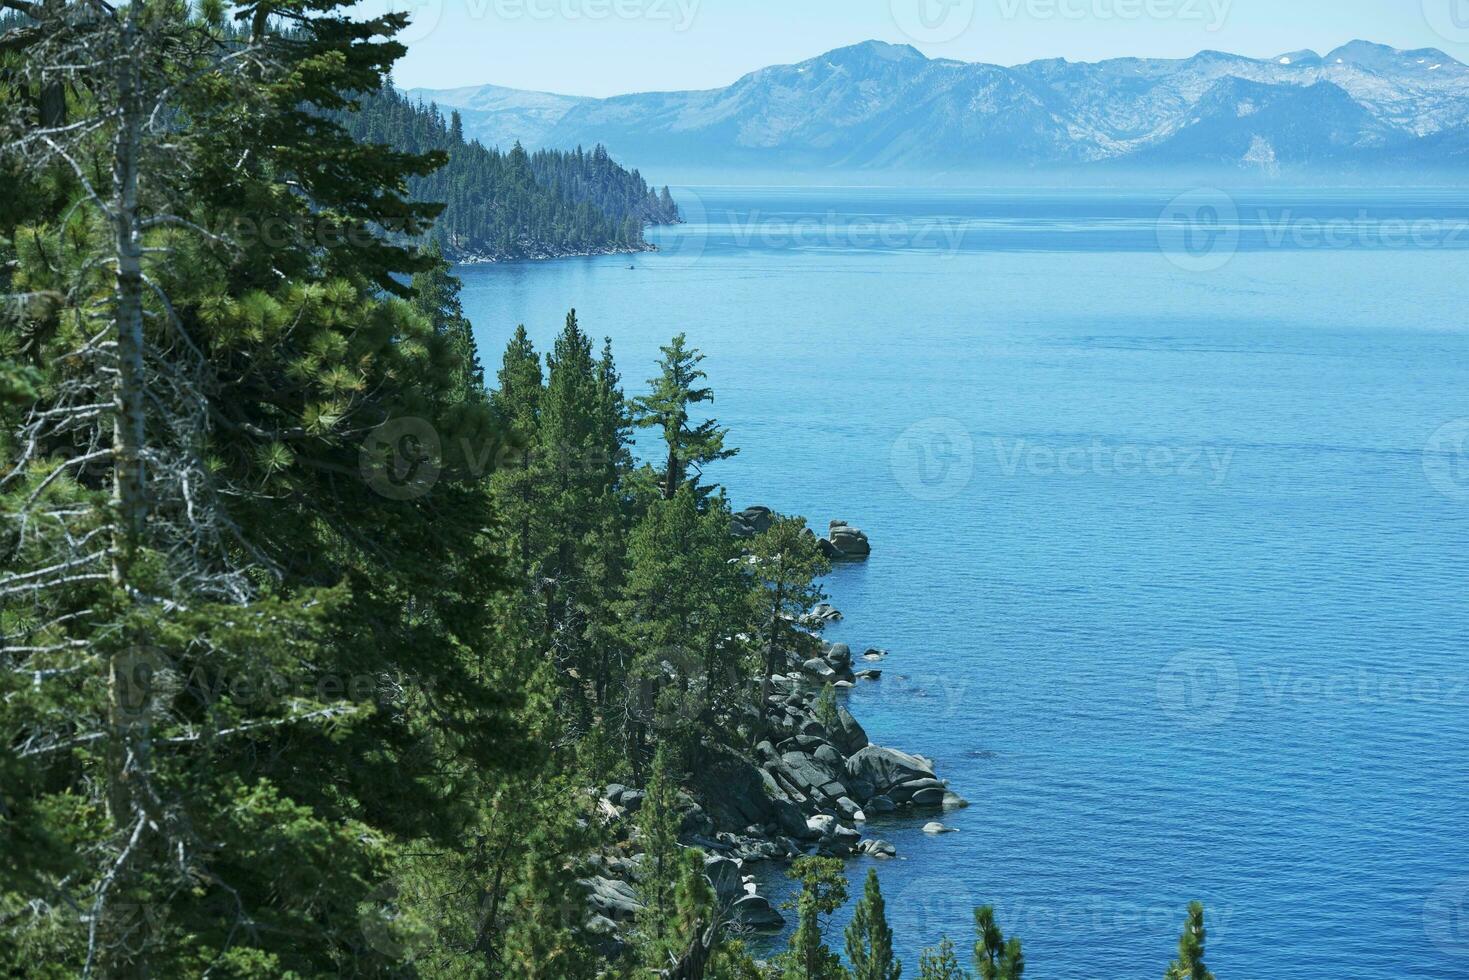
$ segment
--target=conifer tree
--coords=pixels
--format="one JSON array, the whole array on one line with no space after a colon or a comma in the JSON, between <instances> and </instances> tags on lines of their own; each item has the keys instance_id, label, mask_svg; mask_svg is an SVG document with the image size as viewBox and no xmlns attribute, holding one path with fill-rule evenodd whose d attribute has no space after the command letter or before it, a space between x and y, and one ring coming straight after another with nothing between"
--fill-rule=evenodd
<instances>
[{"instance_id":1,"label":"conifer tree","mask_svg":"<svg viewBox=\"0 0 1469 980\"><path fill-rule=\"evenodd\" d=\"M899 980L902 970L893 953L893 933L886 920L885 907L876 870L869 868L862 897L855 908L853 918L846 932L846 952L853 980Z\"/></svg>"},{"instance_id":2,"label":"conifer tree","mask_svg":"<svg viewBox=\"0 0 1469 980\"><path fill-rule=\"evenodd\" d=\"M646 794L638 814L639 839L643 855L639 874L638 891L643 908L638 917L638 927L645 965L655 968L665 964L675 939L673 930L676 908L675 896L681 872L677 800L679 773L675 770L668 747L660 744L656 750L646 789Z\"/></svg>"},{"instance_id":3,"label":"conifer tree","mask_svg":"<svg viewBox=\"0 0 1469 980\"><path fill-rule=\"evenodd\" d=\"M1204 962L1206 937L1205 920L1205 911L1202 903L1195 901L1189 905L1187 923L1179 938L1178 947L1179 957L1172 962L1165 975L1165 980L1215 980Z\"/></svg>"},{"instance_id":4,"label":"conifer tree","mask_svg":"<svg viewBox=\"0 0 1469 980\"><path fill-rule=\"evenodd\" d=\"M987 906L975 910L975 919L977 938L974 949L974 957L982 980L1021 980L1025 966L1021 942L1018 938L1012 937L1006 940L996 921L993 907Z\"/></svg>"},{"instance_id":5,"label":"conifer tree","mask_svg":"<svg viewBox=\"0 0 1469 980\"><path fill-rule=\"evenodd\" d=\"M843 905L847 897L847 886L841 860L832 858L807 857L795 860L788 872L788 877L801 883L802 889L796 901L797 926L790 938L787 951L781 957L782 980L846 980L850 976L836 955L826 945L824 939L827 918Z\"/></svg>"},{"instance_id":6,"label":"conifer tree","mask_svg":"<svg viewBox=\"0 0 1469 980\"><path fill-rule=\"evenodd\" d=\"M799 518L782 518L750 545L750 566L755 579L751 600L764 660L761 689L761 716L763 720L769 709L773 675L781 671L791 654L799 655L815 645L815 639L798 624L826 596L816 581L830 570L830 563L821 553L804 520Z\"/></svg>"},{"instance_id":7,"label":"conifer tree","mask_svg":"<svg viewBox=\"0 0 1469 980\"><path fill-rule=\"evenodd\" d=\"M666 448L664 464L658 479L663 499L672 499L681 485L688 479L698 480L705 465L734 456L738 452L724 447L725 430L712 418L693 424L689 413L699 405L713 401L713 389L699 386L708 376L698 366L704 359L702 352L686 346L686 336L678 333L670 344L661 348L660 375L649 382L653 391L636 400L638 425L660 429Z\"/></svg>"},{"instance_id":8,"label":"conifer tree","mask_svg":"<svg viewBox=\"0 0 1469 980\"><path fill-rule=\"evenodd\" d=\"M520 575L528 581L539 545L535 537L537 518L537 499L543 487L545 472L535 464L538 451L540 407L544 392L544 379L540 359L522 324L516 330L503 355L492 402L499 420L507 434L506 465L495 476L493 484L497 503L512 537L515 562Z\"/></svg>"},{"instance_id":9,"label":"conifer tree","mask_svg":"<svg viewBox=\"0 0 1469 980\"><path fill-rule=\"evenodd\" d=\"M953 942L945 936L938 946L926 949L921 954L919 968L919 980L970 980L970 974L959 965Z\"/></svg>"}]
</instances>

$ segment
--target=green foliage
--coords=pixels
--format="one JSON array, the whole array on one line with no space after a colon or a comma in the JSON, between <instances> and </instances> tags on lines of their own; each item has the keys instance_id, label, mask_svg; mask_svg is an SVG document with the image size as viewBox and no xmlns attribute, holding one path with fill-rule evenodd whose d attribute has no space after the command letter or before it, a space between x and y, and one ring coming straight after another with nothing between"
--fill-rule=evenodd
<instances>
[{"instance_id":1,"label":"green foliage","mask_svg":"<svg viewBox=\"0 0 1469 980\"><path fill-rule=\"evenodd\" d=\"M982 980L1021 980L1025 966L1021 942L1018 938L1012 937L1006 940L996 921L993 906L986 906L975 910L975 922L977 938L974 948L974 958Z\"/></svg>"},{"instance_id":2,"label":"green foliage","mask_svg":"<svg viewBox=\"0 0 1469 980\"><path fill-rule=\"evenodd\" d=\"M945 936L938 946L925 949L920 957L919 970L919 980L970 980L970 974L959 965L954 943Z\"/></svg>"},{"instance_id":3,"label":"green foliage","mask_svg":"<svg viewBox=\"0 0 1469 980\"><path fill-rule=\"evenodd\" d=\"M643 856L638 886L643 909L639 917L639 941L644 962L651 967L664 964L678 943L675 916L677 907L676 896L683 870L678 839L679 818L677 797L680 773L674 770L667 747L660 745L655 755L643 803L638 813L638 827Z\"/></svg>"},{"instance_id":4,"label":"green foliage","mask_svg":"<svg viewBox=\"0 0 1469 980\"><path fill-rule=\"evenodd\" d=\"M359 96L357 110L333 115L356 139L416 154L441 153L446 162L442 169L410 179L406 188L413 200L442 203L445 209L429 235L432 242L453 258L511 259L612 250L640 250L646 247L643 232L645 223L664 224L680 220L671 197L655 194L636 171L629 172L614 162L600 145L591 152L542 150L529 155L518 143L506 152L465 141L457 112L447 122L436 107L415 103L389 86Z\"/></svg>"},{"instance_id":5,"label":"green foliage","mask_svg":"<svg viewBox=\"0 0 1469 980\"><path fill-rule=\"evenodd\" d=\"M813 705L813 715L828 733L840 730L840 718L834 686L826 682Z\"/></svg>"},{"instance_id":6,"label":"green foliage","mask_svg":"<svg viewBox=\"0 0 1469 980\"><path fill-rule=\"evenodd\" d=\"M1172 962L1165 974L1165 980L1215 980L1204 962L1206 937L1205 920L1205 911L1202 903L1196 901L1190 904L1188 911L1188 920L1180 936L1178 944L1178 958Z\"/></svg>"},{"instance_id":7,"label":"green foliage","mask_svg":"<svg viewBox=\"0 0 1469 980\"><path fill-rule=\"evenodd\" d=\"M830 563L821 553L814 536L801 518L783 518L754 540L749 549L755 586L749 597L764 656L760 711L768 711L772 676L781 670L790 657L802 658L815 647L815 639L799 623L826 596L816 581L830 571Z\"/></svg>"},{"instance_id":8,"label":"green foliage","mask_svg":"<svg viewBox=\"0 0 1469 980\"><path fill-rule=\"evenodd\" d=\"M846 952L853 980L899 980L902 968L893 951L893 933L886 920L885 907L876 870L869 869L862 897L855 908L853 918L846 931Z\"/></svg>"},{"instance_id":9,"label":"green foliage","mask_svg":"<svg viewBox=\"0 0 1469 980\"><path fill-rule=\"evenodd\" d=\"M661 430L666 447L665 466L657 478L664 499L672 499L686 480L698 481L704 465L735 456L738 450L724 448L726 431L711 418L691 426L690 411L693 406L713 401L713 390L699 385L708 377L698 366L705 356L696 349L686 347L686 335L678 334L669 345L661 348L660 375L650 380L651 392L635 401L638 426L656 428Z\"/></svg>"},{"instance_id":10,"label":"green foliage","mask_svg":"<svg viewBox=\"0 0 1469 980\"><path fill-rule=\"evenodd\" d=\"M850 976L834 952L827 947L824 936L828 918L847 901L847 885L841 860L832 858L805 857L796 860L788 872L790 878L801 883L802 890L795 903L797 926L790 938L787 951L780 958L782 980L846 980Z\"/></svg>"}]
</instances>

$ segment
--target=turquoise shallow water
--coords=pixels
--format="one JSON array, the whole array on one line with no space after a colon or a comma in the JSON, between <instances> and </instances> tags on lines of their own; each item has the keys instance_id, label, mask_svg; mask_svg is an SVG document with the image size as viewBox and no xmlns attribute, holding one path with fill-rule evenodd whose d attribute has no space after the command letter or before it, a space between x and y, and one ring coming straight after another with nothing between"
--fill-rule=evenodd
<instances>
[{"instance_id":1,"label":"turquoise shallow water","mask_svg":"<svg viewBox=\"0 0 1469 980\"><path fill-rule=\"evenodd\" d=\"M847 617L831 638L891 650L882 681L857 688L850 700L875 741L926 754L973 807L946 817L959 833L926 838L917 819L873 825L903 859L878 865L906 971L915 976L918 950L947 932L967 948L973 904L995 903L1003 926L1024 937L1033 978L1157 978L1167 964L1189 899L1209 905L1211 967L1224 980L1469 977L1469 420L1469 193L1277 194L1233 201L1207 192L1170 207L1170 195L1038 195L701 188L679 194L694 221L662 233L662 254L464 268L465 301L490 368L518 321L546 349L571 305L593 335L610 334L630 388L650 374L657 345L679 330L706 351L719 414L743 453L714 472L735 501L863 525L877 550L869 564L837 570L828 587Z\"/></svg>"}]
</instances>

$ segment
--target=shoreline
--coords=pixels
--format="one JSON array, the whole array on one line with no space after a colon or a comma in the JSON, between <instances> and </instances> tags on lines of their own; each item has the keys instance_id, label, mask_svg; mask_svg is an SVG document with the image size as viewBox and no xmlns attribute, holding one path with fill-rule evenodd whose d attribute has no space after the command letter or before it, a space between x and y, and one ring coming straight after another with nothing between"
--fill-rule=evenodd
<instances>
[{"instance_id":1,"label":"shoreline","mask_svg":"<svg viewBox=\"0 0 1469 980\"><path fill-rule=\"evenodd\" d=\"M970 805L938 775L932 759L874 744L845 702L822 696L879 680L889 651L869 647L856 662L849 644L821 641L820 629L843 618L833 606L823 602L802 620L816 644L816 655L804 660L788 652L784 671L773 676L763 736L752 748L715 747L700 772L692 775L679 793L680 844L704 851L706 873L732 924L759 933L776 933L788 924L760 889L750 866L775 862L787 864L803 856L892 860L898 852L890 842L864 833L869 817L894 815L929 821L923 829L929 836L950 832L941 815ZM642 789L612 784L598 791L597 809L631 855L596 857L597 874L580 882L588 893L591 930L613 943L633 922L639 909L635 882L640 852L633 850L633 827L645 794ZM859 561L867 556L866 535L842 521L832 521L830 538L820 539L823 551L838 561ZM770 512L762 507L736 513L736 536L750 536ZM841 545L865 550L860 556L841 552Z\"/></svg>"}]
</instances>

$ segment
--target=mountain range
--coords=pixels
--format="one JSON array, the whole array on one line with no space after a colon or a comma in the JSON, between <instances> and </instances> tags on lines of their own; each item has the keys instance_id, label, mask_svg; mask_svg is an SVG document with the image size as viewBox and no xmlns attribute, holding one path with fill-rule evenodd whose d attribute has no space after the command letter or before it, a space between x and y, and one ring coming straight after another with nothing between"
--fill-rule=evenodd
<instances>
[{"instance_id":1,"label":"mountain range","mask_svg":"<svg viewBox=\"0 0 1469 980\"><path fill-rule=\"evenodd\" d=\"M869 176L875 173L900 173L932 179L982 174L1041 177L1074 172L1104 179L1132 174L1208 173L1283 180L1295 175L1385 176L1408 180L1456 180L1469 175L1469 67L1437 49L1403 50L1356 40L1326 54L1300 50L1264 60L1208 50L1186 59L1121 58L1094 63L1043 60L1010 67L927 57L911 46L872 41L832 51L798 64L760 69L721 89L585 98L486 86L441 90L414 89L408 95L461 113L466 134L489 145L567 148L598 145L662 178L683 180L733 175Z\"/></svg>"}]
</instances>

